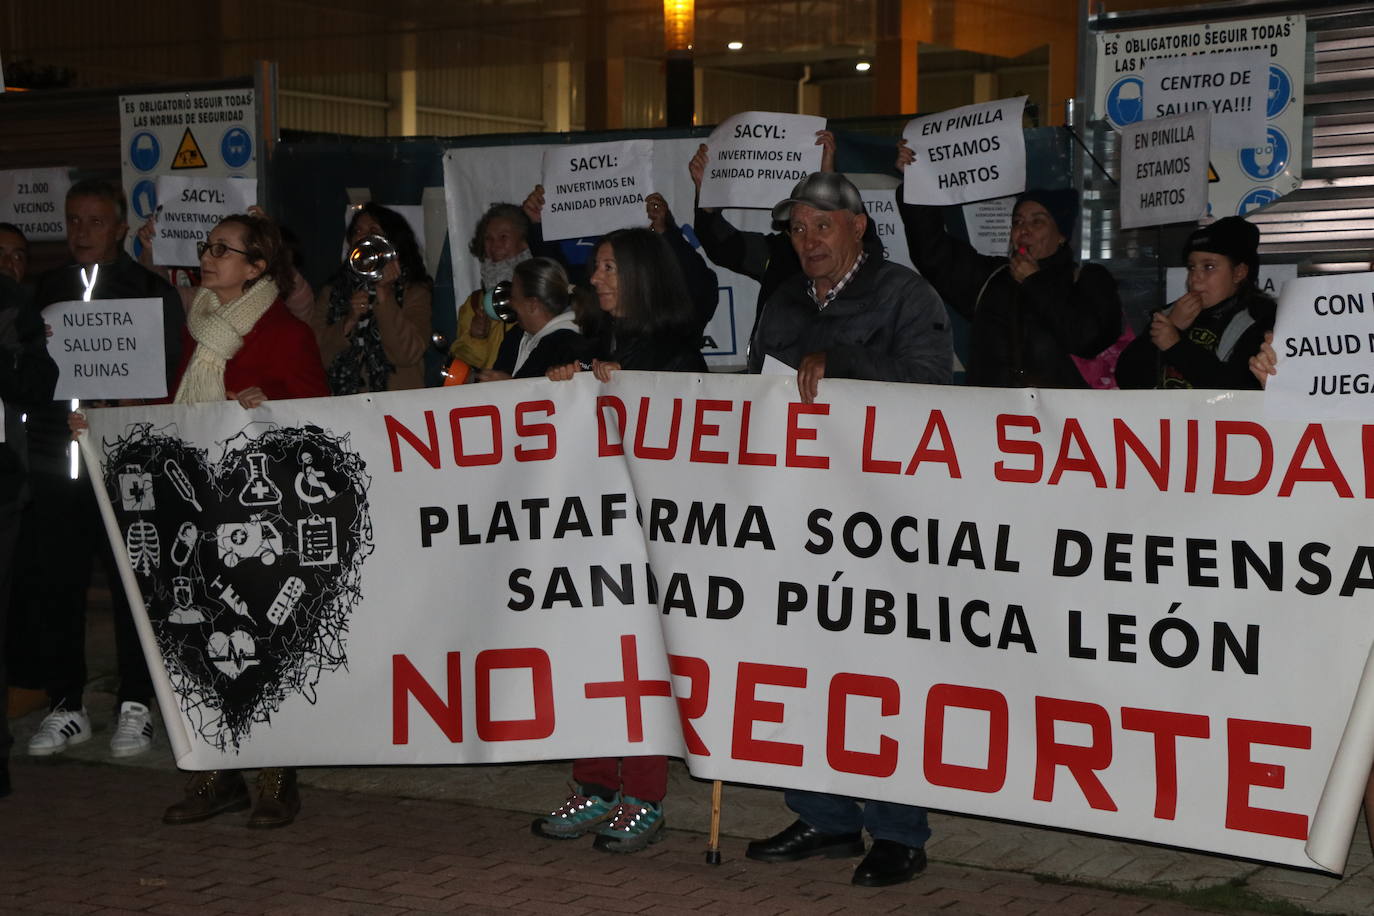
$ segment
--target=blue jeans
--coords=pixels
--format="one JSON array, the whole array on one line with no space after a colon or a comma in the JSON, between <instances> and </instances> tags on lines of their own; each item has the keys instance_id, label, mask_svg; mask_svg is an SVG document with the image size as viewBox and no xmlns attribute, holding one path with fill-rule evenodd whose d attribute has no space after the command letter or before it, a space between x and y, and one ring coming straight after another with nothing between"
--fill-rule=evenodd
<instances>
[{"instance_id":1,"label":"blue jeans","mask_svg":"<svg viewBox=\"0 0 1374 916\"><path fill-rule=\"evenodd\" d=\"M926 808L876 800L859 800L844 796L808 791L787 789L783 794L786 805L805 822L825 834L842 834L859 832L866 829L874 838L892 841L913 848L922 848L931 836Z\"/></svg>"}]
</instances>

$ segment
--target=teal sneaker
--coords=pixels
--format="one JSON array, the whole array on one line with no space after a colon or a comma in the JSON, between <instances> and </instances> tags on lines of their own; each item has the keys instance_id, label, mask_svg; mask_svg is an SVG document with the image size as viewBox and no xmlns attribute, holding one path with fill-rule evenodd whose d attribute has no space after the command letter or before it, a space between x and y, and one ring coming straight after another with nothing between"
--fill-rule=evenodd
<instances>
[{"instance_id":1,"label":"teal sneaker","mask_svg":"<svg viewBox=\"0 0 1374 916\"><path fill-rule=\"evenodd\" d=\"M611 812L607 823L599 830L594 842L595 849L615 853L631 853L639 851L662 839L665 818L660 804L644 802L629 796L624 796Z\"/></svg>"},{"instance_id":2,"label":"teal sneaker","mask_svg":"<svg viewBox=\"0 0 1374 916\"><path fill-rule=\"evenodd\" d=\"M596 796L587 796L574 789L561 806L546 816L535 819L530 826L533 834L546 838L563 840L576 838L597 830L611 818L618 799L609 802Z\"/></svg>"}]
</instances>

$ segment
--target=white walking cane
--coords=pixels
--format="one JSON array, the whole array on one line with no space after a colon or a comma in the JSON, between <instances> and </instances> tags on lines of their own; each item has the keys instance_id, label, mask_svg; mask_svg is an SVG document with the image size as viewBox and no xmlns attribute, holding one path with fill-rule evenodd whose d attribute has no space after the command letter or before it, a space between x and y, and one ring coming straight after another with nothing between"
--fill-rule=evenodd
<instances>
[{"instance_id":1,"label":"white walking cane","mask_svg":"<svg viewBox=\"0 0 1374 916\"><path fill-rule=\"evenodd\" d=\"M80 270L81 278L84 288L82 301L87 302L91 301L98 274L99 263L91 264L91 271L88 278L85 267ZM70 479L74 480L78 479L79 459L79 444L73 439L69 446ZM73 413L79 409L80 403L78 399L71 399L70 408Z\"/></svg>"}]
</instances>

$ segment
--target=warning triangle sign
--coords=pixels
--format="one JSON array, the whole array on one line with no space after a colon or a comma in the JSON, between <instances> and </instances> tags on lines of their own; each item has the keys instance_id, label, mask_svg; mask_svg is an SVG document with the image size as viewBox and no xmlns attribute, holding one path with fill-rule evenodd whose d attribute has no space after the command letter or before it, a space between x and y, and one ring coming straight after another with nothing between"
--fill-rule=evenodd
<instances>
[{"instance_id":1,"label":"warning triangle sign","mask_svg":"<svg viewBox=\"0 0 1374 916\"><path fill-rule=\"evenodd\" d=\"M208 164L201 151L190 129L186 128L177 150L172 160L171 169L207 168Z\"/></svg>"},{"instance_id":2,"label":"warning triangle sign","mask_svg":"<svg viewBox=\"0 0 1374 916\"><path fill-rule=\"evenodd\" d=\"M1216 183L1220 181L1219 176L1213 164L1209 161L1208 170L1208 183Z\"/></svg>"}]
</instances>

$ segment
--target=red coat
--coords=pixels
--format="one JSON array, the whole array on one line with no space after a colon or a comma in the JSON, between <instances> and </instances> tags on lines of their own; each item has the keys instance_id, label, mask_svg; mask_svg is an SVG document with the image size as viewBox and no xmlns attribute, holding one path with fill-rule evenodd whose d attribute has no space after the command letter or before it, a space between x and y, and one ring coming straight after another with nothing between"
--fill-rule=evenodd
<instances>
[{"instance_id":1,"label":"red coat","mask_svg":"<svg viewBox=\"0 0 1374 916\"><path fill-rule=\"evenodd\" d=\"M260 387L269 400L330 396L330 392L313 331L308 325L292 315L279 297L250 329L239 352L227 362L224 376L226 392L236 393L251 387ZM183 333L182 360L177 372L175 391L197 347L188 327Z\"/></svg>"}]
</instances>

